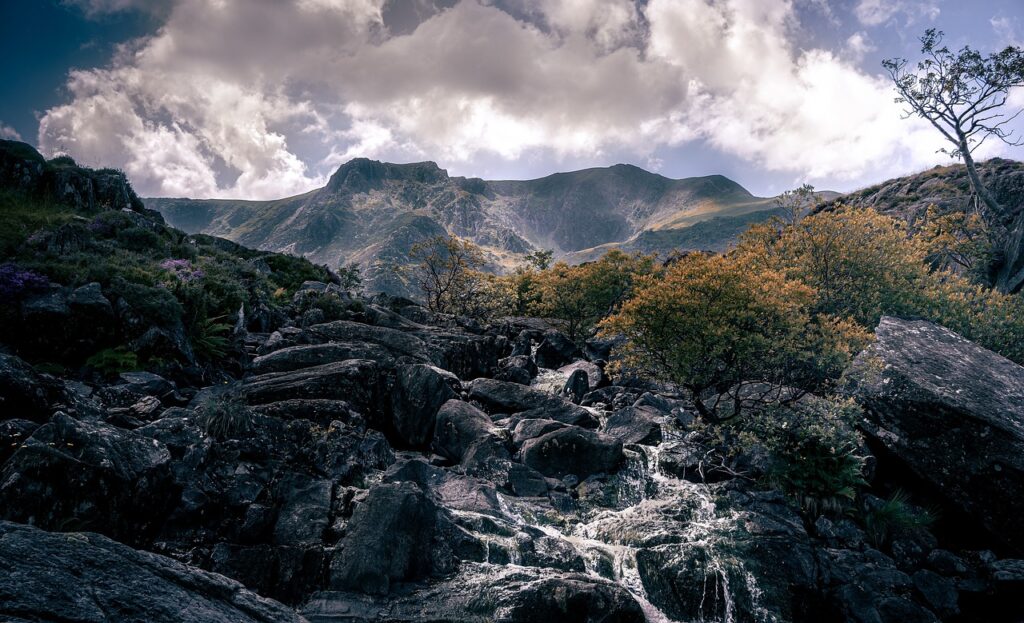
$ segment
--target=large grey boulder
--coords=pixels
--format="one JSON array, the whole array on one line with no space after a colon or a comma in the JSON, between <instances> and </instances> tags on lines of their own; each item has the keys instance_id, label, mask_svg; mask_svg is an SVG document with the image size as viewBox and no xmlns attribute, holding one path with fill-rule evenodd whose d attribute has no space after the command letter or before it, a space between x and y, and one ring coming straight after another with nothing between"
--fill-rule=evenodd
<instances>
[{"instance_id":1,"label":"large grey boulder","mask_svg":"<svg viewBox=\"0 0 1024 623\"><path fill-rule=\"evenodd\" d=\"M568 426L556 429L524 442L521 452L523 463L549 477L562 478L572 473L581 479L597 473L609 473L615 471L623 461L622 441L600 433L575 426Z\"/></svg>"},{"instance_id":2,"label":"large grey boulder","mask_svg":"<svg viewBox=\"0 0 1024 623\"><path fill-rule=\"evenodd\" d=\"M196 569L160 555L134 550L103 536L91 533L50 533L30 526L0 521L0 620L18 623L32 621L74 621L84 623L119 621L130 623L170 623L186 620L222 623L275 622L300 622L305 620L283 605L246 590L240 583L217 574Z\"/></svg>"},{"instance_id":3,"label":"large grey boulder","mask_svg":"<svg viewBox=\"0 0 1024 623\"><path fill-rule=\"evenodd\" d=\"M917 476L933 485L949 502L976 519L999 540L1019 550L1024 549L1024 532L1021 528L1021 518L1024 514L1024 367L967 340L952 331L929 322L883 317L876 331L876 342L856 359L848 374L851 391L866 408L865 432Z\"/></svg>"}]
</instances>

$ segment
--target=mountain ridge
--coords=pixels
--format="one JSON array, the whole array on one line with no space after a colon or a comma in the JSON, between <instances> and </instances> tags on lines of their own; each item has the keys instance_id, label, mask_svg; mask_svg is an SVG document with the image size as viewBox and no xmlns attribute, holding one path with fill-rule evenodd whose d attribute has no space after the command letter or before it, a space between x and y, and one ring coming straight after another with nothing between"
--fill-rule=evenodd
<instances>
[{"instance_id":1,"label":"mountain ridge","mask_svg":"<svg viewBox=\"0 0 1024 623\"><path fill-rule=\"evenodd\" d=\"M556 257L582 262L607 246L635 246L662 253L679 246L676 235L687 227L718 217L736 217L772 209L772 199L755 196L739 184L722 175L672 179L626 163L558 173L530 180L486 180L474 177L451 176L433 161L398 164L358 157L338 167L324 187L303 194L269 201L219 199L145 198L146 206L159 210L169 223L186 231L222 236L246 245L301 255L332 266L353 262L362 263L370 288L397 293L384 271L405 261L412 244L435 235L454 234L485 248L493 269L512 267L524 253L541 248L554 250ZM694 248L721 249L728 243L707 232L707 240ZM643 238L648 231L662 233Z\"/></svg>"}]
</instances>

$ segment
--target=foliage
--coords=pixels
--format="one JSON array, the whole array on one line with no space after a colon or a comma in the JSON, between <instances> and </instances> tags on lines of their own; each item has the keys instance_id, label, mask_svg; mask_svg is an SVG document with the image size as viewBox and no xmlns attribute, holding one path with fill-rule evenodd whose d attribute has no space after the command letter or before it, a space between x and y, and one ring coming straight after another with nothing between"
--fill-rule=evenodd
<instances>
[{"instance_id":1,"label":"foliage","mask_svg":"<svg viewBox=\"0 0 1024 623\"><path fill-rule=\"evenodd\" d=\"M72 219L72 212L47 200L38 200L11 190L0 190L0 257L9 257L15 254L24 242L34 233L53 229Z\"/></svg>"},{"instance_id":2,"label":"foliage","mask_svg":"<svg viewBox=\"0 0 1024 623\"><path fill-rule=\"evenodd\" d=\"M779 271L813 288L816 294L815 311L852 319L867 327L875 326L882 314L904 314L921 306L914 298L927 276L923 248L909 237L902 222L874 211L842 207L808 216L794 225L788 226L771 223L753 226L741 238L736 253L749 257L751 262Z\"/></svg>"},{"instance_id":3,"label":"foliage","mask_svg":"<svg viewBox=\"0 0 1024 623\"><path fill-rule=\"evenodd\" d=\"M795 189L785 191L775 199L775 205L782 214L783 221L790 225L796 224L814 205L816 201L816 197L813 186L809 184L804 184Z\"/></svg>"},{"instance_id":4,"label":"foliage","mask_svg":"<svg viewBox=\"0 0 1024 623\"><path fill-rule=\"evenodd\" d=\"M529 273L531 280L529 284L530 311L545 317L563 320L569 338L576 341L586 338L601 320L616 312L632 294L637 283L644 277L656 273L652 256L630 255L618 250L612 250L595 262L573 266L560 262L548 269L534 273Z\"/></svg>"},{"instance_id":5,"label":"foliage","mask_svg":"<svg viewBox=\"0 0 1024 623\"><path fill-rule=\"evenodd\" d=\"M356 293L361 290L363 280L361 266L355 263L351 263L338 268L337 274L340 280L340 286L345 292Z\"/></svg>"},{"instance_id":6,"label":"foliage","mask_svg":"<svg viewBox=\"0 0 1024 623\"><path fill-rule=\"evenodd\" d=\"M86 367L94 370L106 378L113 378L123 372L139 370L139 362L136 354L123 346L102 350L89 357L85 363Z\"/></svg>"},{"instance_id":7,"label":"foliage","mask_svg":"<svg viewBox=\"0 0 1024 623\"><path fill-rule=\"evenodd\" d=\"M861 411L853 400L811 398L798 401L790 406L772 405L754 411L737 426L742 446L760 445L769 451L771 460L767 476L772 483L796 499L803 511L812 516L841 513L855 499L858 488L867 484L863 477L864 458L861 452L862 440L854 427Z\"/></svg>"},{"instance_id":8,"label":"foliage","mask_svg":"<svg viewBox=\"0 0 1024 623\"><path fill-rule=\"evenodd\" d=\"M541 249L532 252L525 255L524 260L527 267L541 271L548 269L553 261L553 250L549 249Z\"/></svg>"},{"instance_id":9,"label":"foliage","mask_svg":"<svg viewBox=\"0 0 1024 623\"><path fill-rule=\"evenodd\" d=\"M134 226L118 231L116 235L118 243L125 248L132 251L141 252L147 252L155 250L162 243L159 235L150 229Z\"/></svg>"},{"instance_id":10,"label":"foliage","mask_svg":"<svg viewBox=\"0 0 1024 623\"><path fill-rule=\"evenodd\" d=\"M935 244L946 245L927 229L917 237L910 237L901 222L871 210L841 206L803 218L795 227L777 222L752 227L745 233L733 255L763 268L780 271L790 278L812 287L816 292L813 312L850 318L866 329L873 329L882 315L924 318L946 326L967 338L1018 362L1024 362L1024 304L1019 296L1004 294L972 283L965 277L944 269L930 270L929 253ZM953 217L943 223L956 222L959 217Z\"/></svg>"},{"instance_id":11,"label":"foliage","mask_svg":"<svg viewBox=\"0 0 1024 623\"><path fill-rule=\"evenodd\" d=\"M888 543L893 537L905 532L928 527L934 523L936 518L935 513L928 510L915 507L909 503L909 497L903 490L897 490L888 499L875 504L869 504L863 516L865 528L869 539L875 547L881 547Z\"/></svg>"},{"instance_id":12,"label":"foliage","mask_svg":"<svg viewBox=\"0 0 1024 623\"><path fill-rule=\"evenodd\" d=\"M436 236L412 246L410 256L416 264L412 268L414 281L423 295L428 308L433 312L459 314L473 306L472 301L477 298L481 281L479 269L483 267L485 259L482 251L470 242L454 236Z\"/></svg>"},{"instance_id":13,"label":"foliage","mask_svg":"<svg viewBox=\"0 0 1024 623\"><path fill-rule=\"evenodd\" d=\"M0 301L7 303L17 302L26 296L46 289L50 282L45 276L32 271L23 269L12 263L0 264Z\"/></svg>"},{"instance_id":14,"label":"foliage","mask_svg":"<svg viewBox=\"0 0 1024 623\"><path fill-rule=\"evenodd\" d=\"M602 323L605 334L625 336L626 342L620 351L624 365L662 380L674 383L687 390L702 418L714 423L735 418L747 407L782 398L784 387L805 391L820 389L842 372L854 354L869 342L868 333L851 322L813 312L816 293L812 287L750 260L748 255L719 256L694 253L680 259L660 278L651 275L643 279L635 295L623 304L619 312Z\"/></svg>"},{"instance_id":15,"label":"foliage","mask_svg":"<svg viewBox=\"0 0 1024 623\"><path fill-rule=\"evenodd\" d=\"M924 225L918 235L923 243L927 261L937 269L956 268L977 279L984 280L984 274L992 260L994 241L987 225L979 214L955 210L945 214L939 213L938 208L934 205L927 207Z\"/></svg>"},{"instance_id":16,"label":"foliage","mask_svg":"<svg viewBox=\"0 0 1024 623\"><path fill-rule=\"evenodd\" d=\"M229 336L232 328L230 324L223 322L224 316L205 318L193 324L190 331L192 348L197 356L208 361L215 361L225 358L230 341Z\"/></svg>"},{"instance_id":17,"label":"foliage","mask_svg":"<svg viewBox=\"0 0 1024 623\"><path fill-rule=\"evenodd\" d=\"M251 410L239 396L230 391L209 400L202 405L201 410L202 425L205 433L209 436L219 440L223 440L237 438L251 431L253 427L253 414Z\"/></svg>"}]
</instances>

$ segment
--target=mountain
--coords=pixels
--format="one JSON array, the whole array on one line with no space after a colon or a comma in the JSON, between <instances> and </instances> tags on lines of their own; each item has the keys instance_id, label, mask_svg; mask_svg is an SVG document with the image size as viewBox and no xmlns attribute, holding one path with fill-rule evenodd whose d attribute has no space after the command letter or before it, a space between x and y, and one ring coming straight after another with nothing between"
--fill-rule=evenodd
<instances>
[{"instance_id":1,"label":"mountain","mask_svg":"<svg viewBox=\"0 0 1024 623\"><path fill-rule=\"evenodd\" d=\"M734 181L719 175L672 180L628 164L588 169L522 181L487 181L479 178L451 177L434 163L393 164L357 158L341 166L324 187L299 196L272 201L145 199L146 206L161 212L169 224L189 232L200 232L224 237L249 246L297 254L330 266L353 262L362 264L370 289L389 290L386 265L406 263L409 249L416 242L445 232L464 237L486 249L495 268L514 265L521 254L540 248L553 249L557 257L586 262L612 246L647 252L666 252L673 249L723 249L747 223L768 217L772 199L756 197Z\"/></svg>"}]
</instances>

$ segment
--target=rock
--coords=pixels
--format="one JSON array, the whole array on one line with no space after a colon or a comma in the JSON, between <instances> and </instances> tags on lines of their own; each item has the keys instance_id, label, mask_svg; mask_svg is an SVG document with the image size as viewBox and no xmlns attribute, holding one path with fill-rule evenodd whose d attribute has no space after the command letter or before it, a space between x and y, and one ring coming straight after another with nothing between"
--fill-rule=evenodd
<instances>
[{"instance_id":1,"label":"rock","mask_svg":"<svg viewBox=\"0 0 1024 623\"><path fill-rule=\"evenodd\" d=\"M391 392L391 416L389 421L385 422L385 432L392 434L394 439L399 445L407 447L426 447L434 436L435 417L441 406L456 395L450 385L451 380L448 375L431 366L418 364L400 367L397 372L394 386Z\"/></svg>"},{"instance_id":2,"label":"rock","mask_svg":"<svg viewBox=\"0 0 1024 623\"><path fill-rule=\"evenodd\" d=\"M299 545L320 544L324 539L325 530L329 524L332 495L332 486L329 480L314 478L301 474L291 473L280 477L276 487L278 502L277 520L273 532L273 543L280 545Z\"/></svg>"},{"instance_id":3,"label":"rock","mask_svg":"<svg viewBox=\"0 0 1024 623\"><path fill-rule=\"evenodd\" d=\"M534 439L554 430L558 430L570 426L561 422L545 419L525 419L519 421L516 425L513 431L513 444L517 447L521 447L527 440Z\"/></svg>"},{"instance_id":4,"label":"rock","mask_svg":"<svg viewBox=\"0 0 1024 623\"><path fill-rule=\"evenodd\" d=\"M565 396L574 403L578 404L589 390L588 373L582 369L577 369L572 371L560 392L560 395Z\"/></svg>"},{"instance_id":5,"label":"rock","mask_svg":"<svg viewBox=\"0 0 1024 623\"><path fill-rule=\"evenodd\" d=\"M160 555L134 550L103 536L91 533L49 533L33 527L0 521L0 618L13 621L74 621L99 623L109 621L168 623L181 621L185 607L190 620L226 623L274 623L305 620L285 606L248 591L239 583L217 574L199 570Z\"/></svg>"},{"instance_id":6,"label":"rock","mask_svg":"<svg viewBox=\"0 0 1024 623\"><path fill-rule=\"evenodd\" d=\"M876 330L876 342L857 358L848 374L853 394L867 407L865 431L913 474L934 486L949 502L980 522L997 540L1024 552L1024 531L1020 530L1020 518L1024 512L1024 401L1024 368L963 338L949 330L925 321L908 321L884 316Z\"/></svg>"},{"instance_id":7,"label":"rock","mask_svg":"<svg viewBox=\"0 0 1024 623\"><path fill-rule=\"evenodd\" d=\"M559 368L558 372L565 374L567 378L573 374L577 369L586 372L588 382L588 386L584 394L598 388L604 382L604 373L601 367L595 364L585 360L579 360Z\"/></svg>"},{"instance_id":8,"label":"rock","mask_svg":"<svg viewBox=\"0 0 1024 623\"><path fill-rule=\"evenodd\" d=\"M467 403L457 400L449 400L441 406L437 414L432 447L433 451L453 461L460 462L469 448L480 439L497 434L497 430L488 416L478 409Z\"/></svg>"},{"instance_id":9,"label":"rock","mask_svg":"<svg viewBox=\"0 0 1024 623\"><path fill-rule=\"evenodd\" d=\"M118 378L122 385L127 390L140 395L161 397L174 391L175 387L173 383L156 374L139 370L138 372L124 372L120 374Z\"/></svg>"},{"instance_id":10,"label":"rock","mask_svg":"<svg viewBox=\"0 0 1024 623\"><path fill-rule=\"evenodd\" d=\"M0 515L5 519L30 523L48 529L57 530L80 527L96 530L130 544L145 542L160 526L164 517L177 501L178 490L174 483L170 467L171 457L167 447L155 440L99 422L87 423L58 412L49 423L40 427L7 461L0 472Z\"/></svg>"},{"instance_id":11,"label":"rock","mask_svg":"<svg viewBox=\"0 0 1024 623\"><path fill-rule=\"evenodd\" d=\"M682 440L663 444L658 458L658 467L666 473L691 482L700 483L713 483L731 479L732 475L711 464L708 460L708 448L703 445L691 440Z\"/></svg>"},{"instance_id":12,"label":"rock","mask_svg":"<svg viewBox=\"0 0 1024 623\"><path fill-rule=\"evenodd\" d=\"M320 592L304 607L303 612L311 621L351 620L356 621L402 621L425 623L429 621L500 621L508 623L526 623L554 621L569 623L645 623L644 613L634 597L624 588L612 582L584 574L533 567L466 564L457 576L409 594L390 595L385 599L368 598L357 594L331 591Z\"/></svg>"},{"instance_id":13,"label":"rock","mask_svg":"<svg viewBox=\"0 0 1024 623\"><path fill-rule=\"evenodd\" d=\"M493 414L497 413L518 414L520 418L546 418L588 428L597 428L598 421L587 411L559 397L522 385L489 379L476 379L470 385L469 397L482 405L485 410Z\"/></svg>"},{"instance_id":14,"label":"rock","mask_svg":"<svg viewBox=\"0 0 1024 623\"><path fill-rule=\"evenodd\" d=\"M571 362L582 355L581 351L569 338L559 331L549 330L544 333L544 338L538 347L534 355L537 365L543 368L556 369Z\"/></svg>"},{"instance_id":15,"label":"rock","mask_svg":"<svg viewBox=\"0 0 1024 623\"><path fill-rule=\"evenodd\" d=\"M101 285L96 281L79 287L71 292L67 300L69 306L77 317L83 316L93 321L108 321L113 319L114 315L112 303L102 293Z\"/></svg>"},{"instance_id":16,"label":"rock","mask_svg":"<svg viewBox=\"0 0 1024 623\"><path fill-rule=\"evenodd\" d=\"M404 356L418 361L431 362L426 343L418 337L405 332L390 328L373 326L355 322L340 320L308 327L302 334L302 339L311 344L346 343L366 343L375 344L387 349L396 357Z\"/></svg>"},{"instance_id":17,"label":"rock","mask_svg":"<svg viewBox=\"0 0 1024 623\"><path fill-rule=\"evenodd\" d=\"M331 562L330 583L332 589L355 590L370 594L387 594L394 583L412 582L449 573L455 569L456 561L450 543L445 541L444 534L454 527L435 504L417 487L410 483L380 484L372 488L365 501L355 510L347 532Z\"/></svg>"},{"instance_id":18,"label":"rock","mask_svg":"<svg viewBox=\"0 0 1024 623\"><path fill-rule=\"evenodd\" d=\"M651 407L641 406L637 407L628 407L619 410L609 417L604 426L604 433L622 440L624 444L657 445L661 443L662 439L661 417L660 413Z\"/></svg>"},{"instance_id":19,"label":"rock","mask_svg":"<svg viewBox=\"0 0 1024 623\"><path fill-rule=\"evenodd\" d=\"M379 411L379 371L376 363L368 360L347 360L289 372L270 373L253 377L242 384L241 395L249 405L261 405L293 399L321 399L344 400L363 413Z\"/></svg>"},{"instance_id":20,"label":"rock","mask_svg":"<svg viewBox=\"0 0 1024 623\"><path fill-rule=\"evenodd\" d=\"M0 353L0 411L3 419L16 418L42 422L47 421L53 412L69 402L70 398L62 384L52 377L38 373L27 363L15 356Z\"/></svg>"},{"instance_id":21,"label":"rock","mask_svg":"<svg viewBox=\"0 0 1024 623\"><path fill-rule=\"evenodd\" d=\"M953 553L942 549L934 549L927 555L927 564L931 569L944 576L962 576L967 574L969 570L968 566L960 557Z\"/></svg>"},{"instance_id":22,"label":"rock","mask_svg":"<svg viewBox=\"0 0 1024 623\"><path fill-rule=\"evenodd\" d=\"M569 426L551 431L524 443L521 452L524 464L547 476L561 478L569 474L582 478L598 473L610 473L616 470L624 458L621 441L600 433L574 426Z\"/></svg>"},{"instance_id":23,"label":"rock","mask_svg":"<svg viewBox=\"0 0 1024 623\"><path fill-rule=\"evenodd\" d=\"M274 546L266 544L243 545L222 542L214 546L210 556L210 570L239 581L247 588L267 596L292 604L303 602L309 594L320 588L324 583L325 554L321 547Z\"/></svg>"},{"instance_id":24,"label":"rock","mask_svg":"<svg viewBox=\"0 0 1024 623\"><path fill-rule=\"evenodd\" d=\"M1024 588L1024 560L1020 559L1002 559L990 563L989 567L989 571L992 578L998 585L1011 585L1017 588Z\"/></svg>"},{"instance_id":25,"label":"rock","mask_svg":"<svg viewBox=\"0 0 1024 623\"><path fill-rule=\"evenodd\" d=\"M524 385L529 385L531 381L537 374L537 366L528 354L522 355L515 355L499 360L498 369L493 378L497 380L512 382Z\"/></svg>"},{"instance_id":26,"label":"rock","mask_svg":"<svg viewBox=\"0 0 1024 623\"><path fill-rule=\"evenodd\" d=\"M336 420L346 424L358 424L362 422L362 417L347 401L334 399L290 399L251 407L252 411L267 416L287 420L303 418L322 426L328 426Z\"/></svg>"},{"instance_id":27,"label":"rock","mask_svg":"<svg viewBox=\"0 0 1024 623\"><path fill-rule=\"evenodd\" d=\"M385 364L393 360L392 352L379 345L368 343L341 343L299 345L283 348L255 358L251 363L254 374L263 374L275 372L285 372L352 359L366 359Z\"/></svg>"},{"instance_id":28,"label":"rock","mask_svg":"<svg viewBox=\"0 0 1024 623\"><path fill-rule=\"evenodd\" d=\"M914 587L930 609L944 619L959 614L958 599L958 593L954 582L931 571L925 570L918 570L912 577Z\"/></svg>"}]
</instances>

